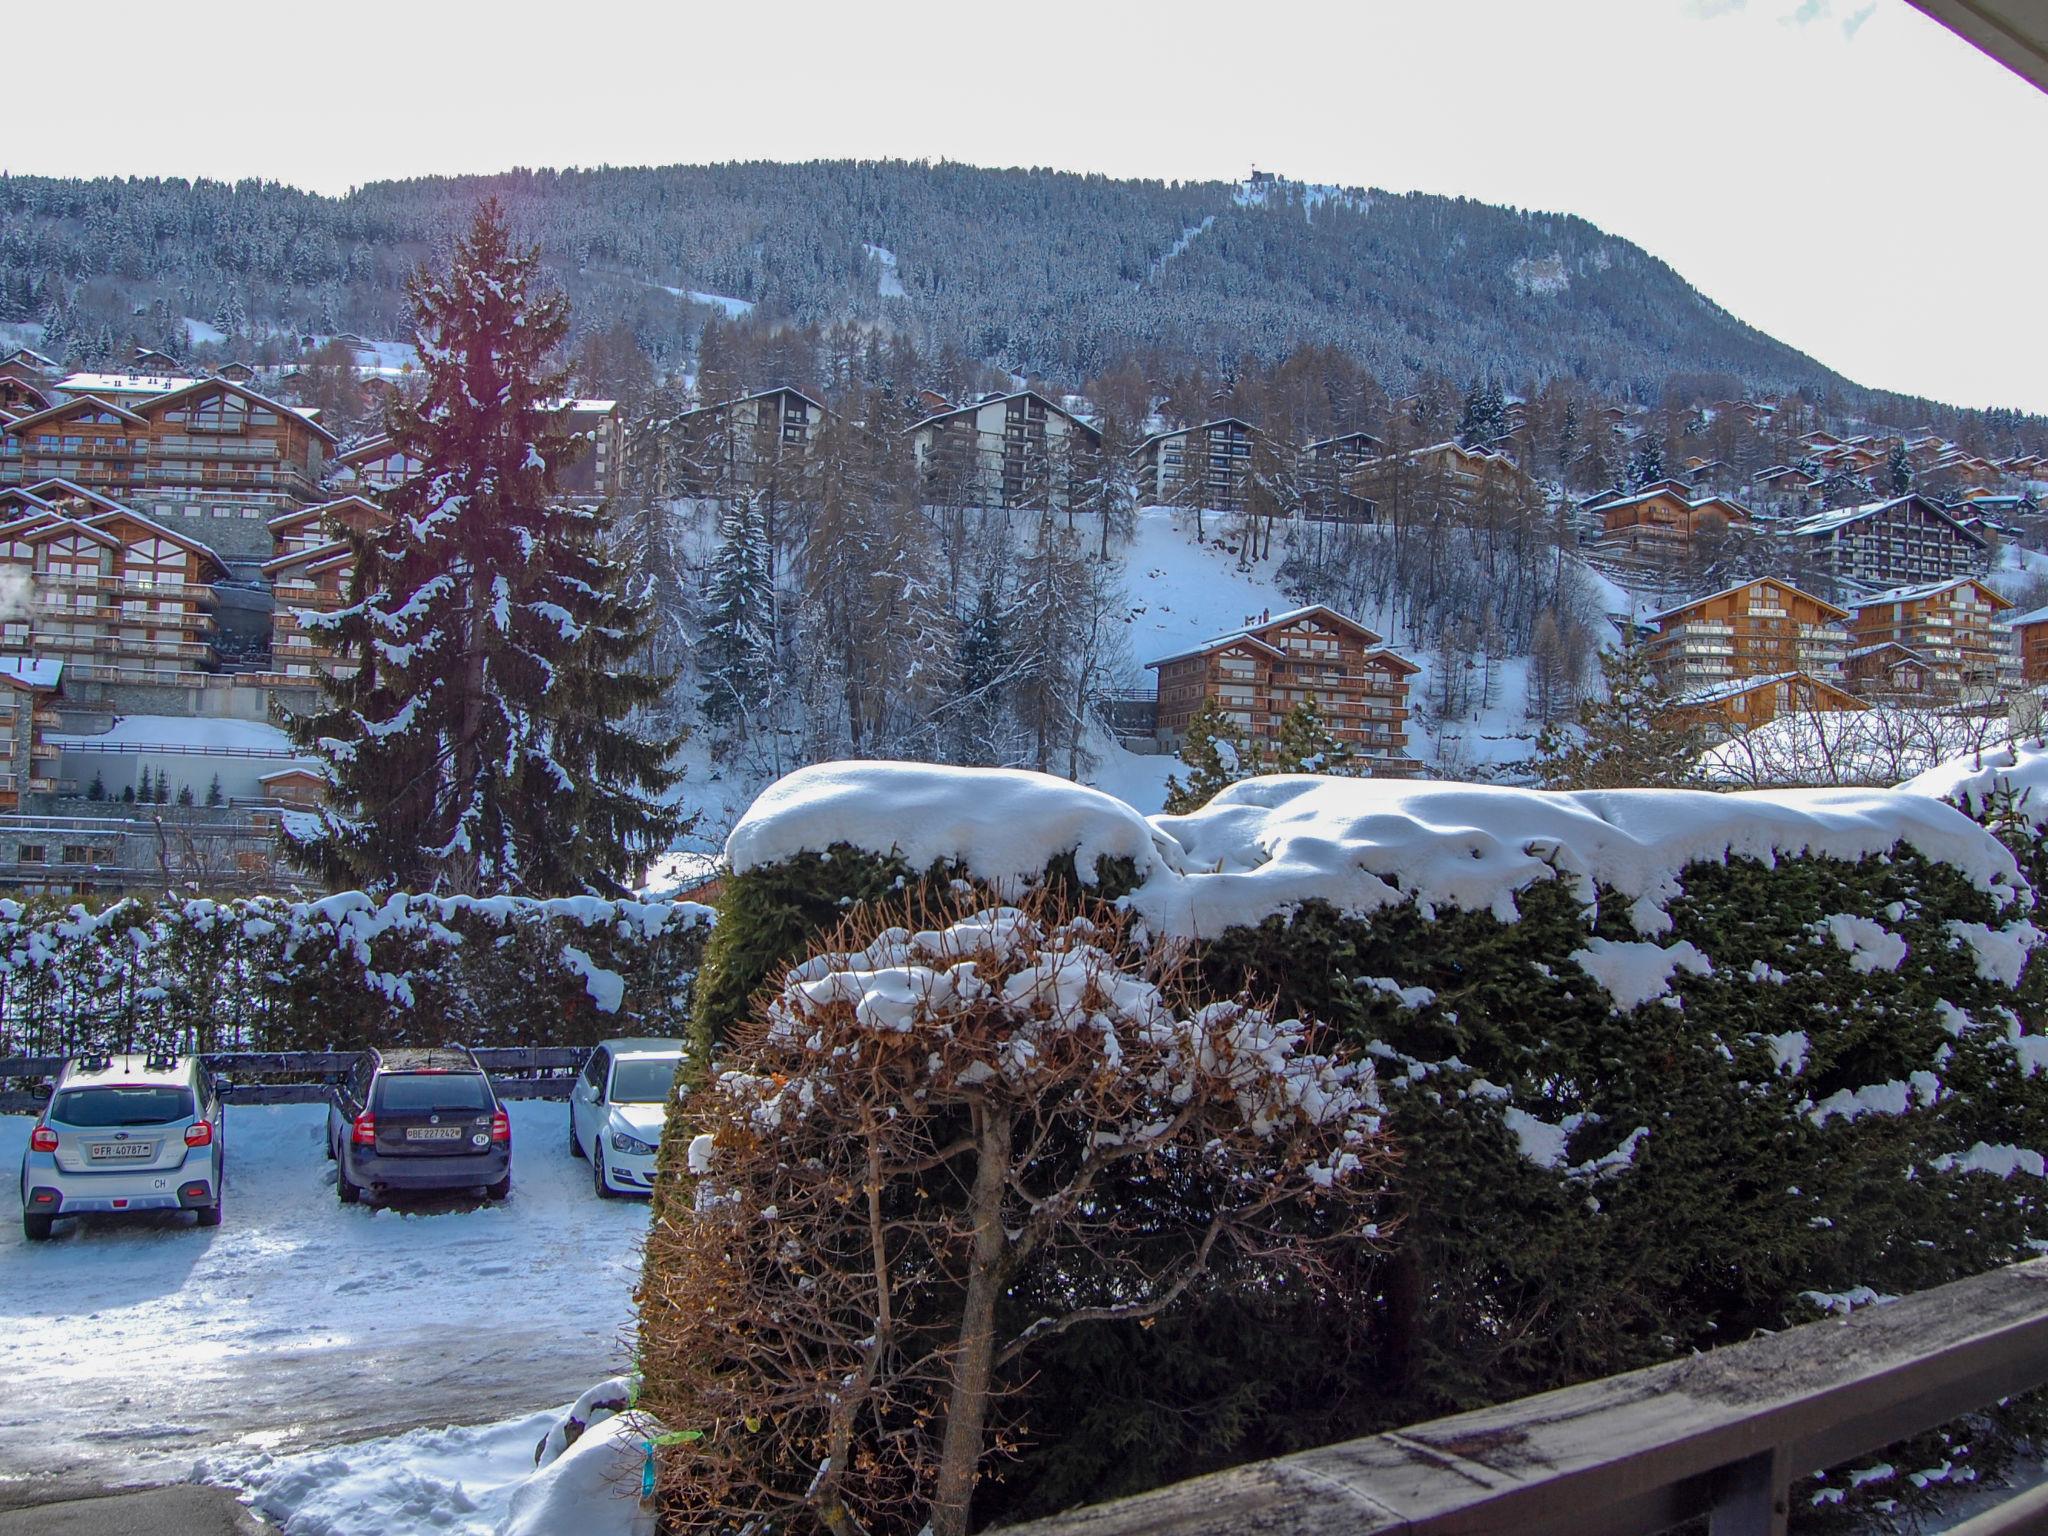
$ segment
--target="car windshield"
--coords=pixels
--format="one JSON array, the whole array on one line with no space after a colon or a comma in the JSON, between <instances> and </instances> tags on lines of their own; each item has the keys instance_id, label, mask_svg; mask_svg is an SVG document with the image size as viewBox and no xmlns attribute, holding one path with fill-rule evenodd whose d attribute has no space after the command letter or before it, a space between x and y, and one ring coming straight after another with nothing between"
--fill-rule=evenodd
<instances>
[{"instance_id":1,"label":"car windshield","mask_svg":"<svg viewBox=\"0 0 2048 1536\"><path fill-rule=\"evenodd\" d=\"M190 1092L176 1087L143 1085L109 1085L64 1090L56 1095L48 1118L65 1125L86 1128L134 1127L163 1125L192 1117L194 1101Z\"/></svg>"},{"instance_id":2,"label":"car windshield","mask_svg":"<svg viewBox=\"0 0 2048 1536\"><path fill-rule=\"evenodd\" d=\"M485 1112L493 1107L483 1076L476 1073L401 1073L384 1075L379 1079L375 1096L377 1110L391 1113L455 1111Z\"/></svg>"},{"instance_id":3,"label":"car windshield","mask_svg":"<svg viewBox=\"0 0 2048 1536\"><path fill-rule=\"evenodd\" d=\"M679 1057L621 1060L613 1069L608 1100L617 1103L650 1104L665 1102L675 1077Z\"/></svg>"}]
</instances>

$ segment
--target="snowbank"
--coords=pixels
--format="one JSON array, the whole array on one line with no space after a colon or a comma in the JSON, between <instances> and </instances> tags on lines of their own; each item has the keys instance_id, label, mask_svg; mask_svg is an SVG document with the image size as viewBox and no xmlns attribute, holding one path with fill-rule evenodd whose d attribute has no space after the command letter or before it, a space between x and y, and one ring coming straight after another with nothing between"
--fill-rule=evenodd
<instances>
[{"instance_id":1,"label":"snowbank","mask_svg":"<svg viewBox=\"0 0 2048 1536\"><path fill-rule=\"evenodd\" d=\"M940 860L957 860L978 878L995 881L1034 880L1060 854L1073 853L1082 880L1093 880L1099 858L1130 858L1142 876L1160 862L1161 838L1136 810L1102 792L1049 775L1011 769L965 769L920 763L875 761L827 763L793 772L764 791L735 826L726 845L727 862L736 874L843 843L882 855L897 854L919 872Z\"/></svg>"},{"instance_id":2,"label":"snowbank","mask_svg":"<svg viewBox=\"0 0 2048 1536\"><path fill-rule=\"evenodd\" d=\"M1442 783L1271 775L1233 785L1192 815L1145 818L1101 792L1042 774L916 764L848 762L802 770L764 792L735 828L726 851L736 873L844 843L881 855L897 854L918 871L943 858L990 882L1031 879L1062 854L1074 853L1084 880L1100 857L1130 857L1141 882L1129 901L1157 930L1185 936L1213 935L1319 900L1358 916L1412 898L1426 913L1453 907L1515 919L1517 893L1541 879L1566 878L1591 898L1595 884L1630 900L1636 930L1651 937L1670 926L1663 912L1686 865L1745 855L1771 864L1781 857L1824 856L1852 862L1904 843L2006 901L2021 882L2012 855L1983 829L1935 797L1884 790L1787 790L1724 794L1666 789L1566 793Z\"/></svg>"},{"instance_id":3,"label":"snowbank","mask_svg":"<svg viewBox=\"0 0 2048 1536\"><path fill-rule=\"evenodd\" d=\"M2024 794L2021 810L2037 825L2048 824L2048 742L2035 738L1963 755L1934 766L1898 786L1907 793L1963 804L1980 813L1991 798L2005 789Z\"/></svg>"}]
</instances>

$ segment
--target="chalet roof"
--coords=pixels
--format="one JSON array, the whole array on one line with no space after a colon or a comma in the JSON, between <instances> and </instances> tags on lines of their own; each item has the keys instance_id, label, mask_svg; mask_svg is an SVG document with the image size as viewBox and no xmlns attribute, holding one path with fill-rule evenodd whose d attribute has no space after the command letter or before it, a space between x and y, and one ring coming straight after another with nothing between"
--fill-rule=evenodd
<instances>
[{"instance_id":1,"label":"chalet roof","mask_svg":"<svg viewBox=\"0 0 2048 1536\"><path fill-rule=\"evenodd\" d=\"M20 346L8 353L0 362L8 362L22 360L32 365L38 365L46 369L53 370L59 366L54 360L26 346Z\"/></svg>"},{"instance_id":2,"label":"chalet roof","mask_svg":"<svg viewBox=\"0 0 2048 1536\"><path fill-rule=\"evenodd\" d=\"M183 387L167 391L139 404L144 413L153 412L201 389L224 390L284 415L303 421L331 445L339 445L338 436L301 410L259 393L233 380L216 377L185 382Z\"/></svg>"},{"instance_id":3,"label":"chalet roof","mask_svg":"<svg viewBox=\"0 0 2048 1536\"><path fill-rule=\"evenodd\" d=\"M46 692L55 690L60 685L64 664L63 660L22 656L0 656L0 680L27 691Z\"/></svg>"},{"instance_id":4,"label":"chalet roof","mask_svg":"<svg viewBox=\"0 0 2048 1536\"><path fill-rule=\"evenodd\" d=\"M1858 610L1883 604L1918 601L1966 585L1974 585L1992 599L1996 608L2011 608L2013 604L1976 577L1962 576L1939 581L1895 588L1868 594L1857 604Z\"/></svg>"},{"instance_id":5,"label":"chalet roof","mask_svg":"<svg viewBox=\"0 0 2048 1536\"><path fill-rule=\"evenodd\" d=\"M14 425L18 430L55 420L75 410L94 409L109 411L138 426L147 426L145 419L127 408L93 394L79 394L28 415L18 418Z\"/></svg>"},{"instance_id":6,"label":"chalet roof","mask_svg":"<svg viewBox=\"0 0 2048 1536\"><path fill-rule=\"evenodd\" d=\"M104 529L91 526L88 522L61 514L34 518L32 526L20 530L15 536L23 542L38 543L64 534L79 535L113 548L119 548L122 542L113 534Z\"/></svg>"},{"instance_id":7,"label":"chalet roof","mask_svg":"<svg viewBox=\"0 0 2048 1536\"><path fill-rule=\"evenodd\" d=\"M1702 510L1717 507L1726 508L1747 521L1751 516L1750 510L1732 499L1716 494L1697 496L1690 487L1675 481L1661 481L1635 492L1595 503L1582 504L1582 510L1605 512L1661 498L1674 499L1689 510Z\"/></svg>"},{"instance_id":8,"label":"chalet roof","mask_svg":"<svg viewBox=\"0 0 2048 1536\"><path fill-rule=\"evenodd\" d=\"M272 575L302 564L327 561L338 555L350 555L351 549L347 542L336 540L281 555L263 563L258 569L265 575Z\"/></svg>"},{"instance_id":9,"label":"chalet roof","mask_svg":"<svg viewBox=\"0 0 2048 1536\"><path fill-rule=\"evenodd\" d=\"M1797 680L1810 685L1816 689L1853 702L1859 708L1866 707L1863 701L1834 684L1803 671L1792 670L1767 675L1747 677L1700 687L1674 696L1671 702L1675 707L1695 707L1719 702Z\"/></svg>"},{"instance_id":10,"label":"chalet roof","mask_svg":"<svg viewBox=\"0 0 2048 1536\"><path fill-rule=\"evenodd\" d=\"M1241 418L1228 416L1205 421L1198 424L1156 432L1142 440L1132 452L1138 453L1155 444L1171 438L1185 437L1197 432L1206 432L1213 428L1224 426L1236 426L1244 428L1248 433L1264 436L1263 429Z\"/></svg>"},{"instance_id":11,"label":"chalet roof","mask_svg":"<svg viewBox=\"0 0 2048 1536\"><path fill-rule=\"evenodd\" d=\"M1385 447L1384 440L1368 432L1360 430L1335 435L1327 438L1311 441L1304 445L1304 451L1312 452L1316 449L1351 443L1362 443L1377 448Z\"/></svg>"},{"instance_id":12,"label":"chalet roof","mask_svg":"<svg viewBox=\"0 0 2048 1536\"><path fill-rule=\"evenodd\" d=\"M1146 663L1147 668L1156 667L1247 641L1276 657L1285 653L1261 637L1268 631L1312 616L1352 631L1368 646L1381 646L1384 637L1326 605L1311 604L1252 622L1181 651Z\"/></svg>"},{"instance_id":13,"label":"chalet roof","mask_svg":"<svg viewBox=\"0 0 2048 1536\"><path fill-rule=\"evenodd\" d=\"M993 394L979 401L939 412L912 423L905 431L910 432L944 421L963 416L971 416L986 406L1023 398L1036 399L1047 407L1086 432L1099 444L1101 432L1062 405L1038 391L1027 389L1006 394Z\"/></svg>"},{"instance_id":14,"label":"chalet roof","mask_svg":"<svg viewBox=\"0 0 2048 1536\"><path fill-rule=\"evenodd\" d=\"M266 520L266 528L274 532L295 526L301 523L314 520L339 508L354 504L380 517L385 516L383 509L363 496L351 494L339 497L317 505L297 508Z\"/></svg>"},{"instance_id":15,"label":"chalet roof","mask_svg":"<svg viewBox=\"0 0 2048 1536\"><path fill-rule=\"evenodd\" d=\"M1707 595L1693 598L1660 612L1647 616L1645 622L1656 623L1709 602L1741 592L1752 586L1767 584L1782 588L1789 594L1804 599L1833 614L1837 620L1849 618L1849 611L1806 592L1790 583L1774 577L1757 577L1738 582Z\"/></svg>"},{"instance_id":16,"label":"chalet roof","mask_svg":"<svg viewBox=\"0 0 2048 1536\"><path fill-rule=\"evenodd\" d=\"M227 562L207 544L121 504L116 504L114 508L100 512L84 520L88 526L97 529L107 522L123 519L138 525L148 531L210 561L217 570L224 575L228 572Z\"/></svg>"},{"instance_id":17,"label":"chalet roof","mask_svg":"<svg viewBox=\"0 0 2048 1536\"><path fill-rule=\"evenodd\" d=\"M83 499L101 511L125 510L122 503L97 491L60 477L52 477L25 487L28 492L46 503L54 505L53 497L62 497Z\"/></svg>"},{"instance_id":18,"label":"chalet roof","mask_svg":"<svg viewBox=\"0 0 2048 1536\"><path fill-rule=\"evenodd\" d=\"M1923 666L1927 665L1926 659L1916 650L1895 640L1890 640L1852 648L1845 653L1845 660L1857 660L1889 650L1900 652L1901 660L1910 660Z\"/></svg>"},{"instance_id":19,"label":"chalet roof","mask_svg":"<svg viewBox=\"0 0 2048 1536\"><path fill-rule=\"evenodd\" d=\"M676 421L700 414L728 409L739 404L787 395L794 396L822 414L831 414L821 402L792 386L783 385L735 396L728 399L694 407L676 414ZM950 407L940 415L955 414ZM924 421L933 420L937 417L927 416ZM971 410L979 407L967 407Z\"/></svg>"},{"instance_id":20,"label":"chalet roof","mask_svg":"<svg viewBox=\"0 0 2048 1536\"><path fill-rule=\"evenodd\" d=\"M2007 617L2004 621L2009 628L2016 629L2028 627L2048 621L2048 606L2033 609L2021 614Z\"/></svg>"},{"instance_id":21,"label":"chalet roof","mask_svg":"<svg viewBox=\"0 0 2048 1536\"><path fill-rule=\"evenodd\" d=\"M57 380L54 387L71 394L121 393L155 396L180 391L202 381L184 375L88 372L78 372Z\"/></svg>"},{"instance_id":22,"label":"chalet roof","mask_svg":"<svg viewBox=\"0 0 2048 1536\"><path fill-rule=\"evenodd\" d=\"M328 782L325 774L317 767L305 764L298 764L258 776L257 783L268 784L294 778L303 778L323 784Z\"/></svg>"},{"instance_id":23,"label":"chalet roof","mask_svg":"<svg viewBox=\"0 0 2048 1536\"><path fill-rule=\"evenodd\" d=\"M1865 520L1903 503L1917 503L1927 513L1948 523L1967 537L1980 544L1986 542L1981 535L1963 525L1946 511L1918 492L1879 501L1812 514L1782 529L1785 536L1814 537L1829 534L1853 523Z\"/></svg>"},{"instance_id":24,"label":"chalet roof","mask_svg":"<svg viewBox=\"0 0 2048 1536\"><path fill-rule=\"evenodd\" d=\"M363 442L338 455L337 462L344 465L349 465L397 451L396 441L387 435L380 435Z\"/></svg>"}]
</instances>

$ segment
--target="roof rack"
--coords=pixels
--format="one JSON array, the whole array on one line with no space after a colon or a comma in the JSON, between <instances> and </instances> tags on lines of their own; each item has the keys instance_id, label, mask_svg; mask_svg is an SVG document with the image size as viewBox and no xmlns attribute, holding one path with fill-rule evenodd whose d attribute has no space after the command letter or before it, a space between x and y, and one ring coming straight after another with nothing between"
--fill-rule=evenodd
<instances>
[{"instance_id":1,"label":"roof rack","mask_svg":"<svg viewBox=\"0 0 2048 1536\"><path fill-rule=\"evenodd\" d=\"M171 1071L179 1060L175 1054L158 1051L152 1051L145 1058L145 1071Z\"/></svg>"},{"instance_id":2,"label":"roof rack","mask_svg":"<svg viewBox=\"0 0 2048 1536\"><path fill-rule=\"evenodd\" d=\"M107 1070L111 1065L111 1057L105 1054L80 1055L72 1059L72 1064L75 1069L82 1072L97 1072Z\"/></svg>"}]
</instances>

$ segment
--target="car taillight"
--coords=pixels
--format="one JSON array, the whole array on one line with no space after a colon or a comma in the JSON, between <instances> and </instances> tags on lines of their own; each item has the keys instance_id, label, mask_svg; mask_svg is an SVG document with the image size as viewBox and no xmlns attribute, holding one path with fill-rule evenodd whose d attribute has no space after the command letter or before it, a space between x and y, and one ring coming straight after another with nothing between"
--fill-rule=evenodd
<instances>
[{"instance_id":1,"label":"car taillight","mask_svg":"<svg viewBox=\"0 0 2048 1536\"><path fill-rule=\"evenodd\" d=\"M491 1138L493 1142L510 1142L510 1132L509 1118L506 1112L500 1110L493 1113L491 1123Z\"/></svg>"},{"instance_id":2,"label":"car taillight","mask_svg":"<svg viewBox=\"0 0 2048 1536\"><path fill-rule=\"evenodd\" d=\"M210 1146L213 1142L214 1136L213 1127L210 1122L201 1120L188 1127L184 1134L185 1145L192 1148Z\"/></svg>"},{"instance_id":3,"label":"car taillight","mask_svg":"<svg viewBox=\"0 0 2048 1536\"><path fill-rule=\"evenodd\" d=\"M38 1152L56 1152L59 1144L57 1133L45 1126L38 1126L31 1132L30 1145L32 1150Z\"/></svg>"},{"instance_id":4,"label":"car taillight","mask_svg":"<svg viewBox=\"0 0 2048 1536\"><path fill-rule=\"evenodd\" d=\"M376 1138L376 1127L373 1113L364 1112L353 1119L351 1133L351 1143L358 1146L374 1146Z\"/></svg>"}]
</instances>

